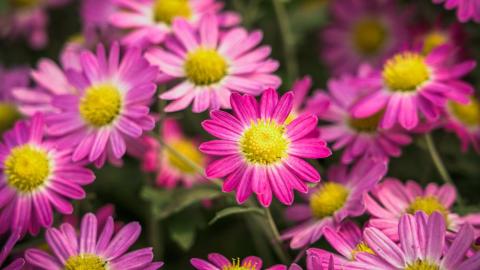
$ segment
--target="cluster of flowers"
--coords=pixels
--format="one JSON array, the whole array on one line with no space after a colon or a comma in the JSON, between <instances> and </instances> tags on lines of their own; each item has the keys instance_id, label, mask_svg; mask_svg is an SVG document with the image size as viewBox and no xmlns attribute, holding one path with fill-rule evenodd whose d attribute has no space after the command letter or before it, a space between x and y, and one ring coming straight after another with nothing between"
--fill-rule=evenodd
<instances>
[{"instance_id":1,"label":"cluster of flowers","mask_svg":"<svg viewBox=\"0 0 480 270\"><path fill-rule=\"evenodd\" d=\"M337 0L330 4L332 24L323 31L323 58L335 75L327 84L327 91L316 90L309 96L313 81L307 76L297 81L290 91L280 96L276 90L282 81L274 74L280 63L270 58L271 47L262 45L262 31L249 32L239 25L241 19L237 14L224 11L221 3L214 0L83 0L82 4L83 36L66 44L60 56L60 65L49 59L40 60L36 68L0 69L0 128L5 130L0 145L0 233L10 235L0 255L0 262L4 261L15 243L27 234L35 236L43 229L51 252L29 249L5 269L21 269L26 264L42 269L159 269L163 263L154 261L151 247L127 252L140 235L141 227L137 222L115 226L111 213L102 215L85 214L76 232L75 222L66 222L53 229L54 211L66 216L73 213L71 201L85 199L84 187L96 180L89 164L101 168L108 162L119 167L126 153L142 160L143 171L156 173L158 186L171 189L180 183L187 187L207 181L198 168L205 168L205 177L223 179L223 192L235 192L237 203L242 204L254 195L263 207L269 207L274 197L287 207L286 218L299 225L284 232L281 237L294 249L307 248L324 237L339 254L315 248L307 249L307 269L346 269L471 270L480 269L480 253L475 239L480 236L480 214L460 216L452 211L457 192L451 184L428 184L424 189L414 181L403 182L386 176L390 157L400 157L403 147L411 143L412 137L440 128L456 133L465 152L471 146L480 152L480 104L471 85L462 78L475 68L476 63L460 50L459 25L448 27L438 25L410 35L407 14L394 1L378 0L367 1ZM0 33L10 37L26 36L35 48L46 44L46 9L69 1L11 0ZM176 119L163 114L185 110L189 105L195 114L209 110L210 118L200 123L204 130L218 139L204 142L184 135ZM263 262L255 256L231 261L213 252L207 260L191 259L192 266L202 270L260 270ZM435 1L445 3L446 9L457 8L459 21L480 21L480 0ZM332 153L327 142L334 151L341 151L340 163L329 167L326 180L322 180L316 167L306 159L328 158ZM158 115L151 110L157 89L161 89L159 99L169 101ZM350 219L366 213L370 218L363 230ZM269 270L302 269L297 264L272 266ZM305 203L294 203L294 190L300 192ZM157 125L158 135L151 135Z\"/></svg>"}]
</instances>

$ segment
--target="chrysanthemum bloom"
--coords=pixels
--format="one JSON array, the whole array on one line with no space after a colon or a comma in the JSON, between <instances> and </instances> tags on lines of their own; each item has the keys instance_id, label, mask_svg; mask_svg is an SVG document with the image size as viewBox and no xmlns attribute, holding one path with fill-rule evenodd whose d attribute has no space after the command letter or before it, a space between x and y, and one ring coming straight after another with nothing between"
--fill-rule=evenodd
<instances>
[{"instance_id":1,"label":"chrysanthemum bloom","mask_svg":"<svg viewBox=\"0 0 480 270\"><path fill-rule=\"evenodd\" d=\"M129 46L138 46L143 47L147 45L162 43L168 35L174 31L172 26L175 19L183 19L193 27L197 27L200 20L205 16L209 14L214 14L219 20L221 26L226 27L234 26L240 22L240 18L236 13L230 12L222 12L223 4L216 0L146 0L142 1L138 0L114 0L117 5L117 10L110 18L110 23L121 29L128 30L128 34L123 38L122 42Z\"/></svg>"},{"instance_id":2,"label":"chrysanthemum bloom","mask_svg":"<svg viewBox=\"0 0 480 270\"><path fill-rule=\"evenodd\" d=\"M156 181L157 185L168 188L174 188L179 182L188 187L198 182L203 177L191 165L186 163L174 153L166 147L162 147L158 141L154 138L148 137L144 137L144 142L147 148L142 157L142 166L144 171L149 172L156 172ZM205 165L205 157L198 149L198 142L190 138L185 137L182 132L180 125L175 119L168 118L163 121L162 136L163 141L178 153L203 168Z\"/></svg>"},{"instance_id":3,"label":"chrysanthemum bloom","mask_svg":"<svg viewBox=\"0 0 480 270\"><path fill-rule=\"evenodd\" d=\"M434 49L441 46L449 44L462 52L463 52L462 47L464 47L466 40L465 38L466 36L463 29L461 24L457 23L452 24L447 26L443 25L439 20L433 25L427 25L423 23L415 25L411 30L414 42L421 45L421 50L424 55L428 55ZM459 56L463 56L462 54L456 53L454 59Z\"/></svg>"},{"instance_id":4,"label":"chrysanthemum bloom","mask_svg":"<svg viewBox=\"0 0 480 270\"><path fill-rule=\"evenodd\" d=\"M150 113L149 105L156 90L154 82L156 71L141 55L139 49L128 49L121 61L119 46L115 43L111 48L108 58L103 45L98 45L96 55L88 51L82 52L81 57L82 72L69 71L69 81L79 93L73 94L56 96L51 103L61 111L47 116L48 134L59 137L58 144L62 147L73 148L73 160L78 161L86 159L100 168L107 159L111 162L117 162L125 153L128 144L141 137L144 131L153 129L155 122Z\"/></svg>"},{"instance_id":5,"label":"chrysanthemum bloom","mask_svg":"<svg viewBox=\"0 0 480 270\"><path fill-rule=\"evenodd\" d=\"M467 103L473 90L472 86L459 79L471 71L476 65L475 61L469 60L453 65L449 62L450 56L454 51L448 44L435 49L426 56L414 50L409 50L398 53L386 61L381 74L377 91L361 99L352 109L353 115L358 118L369 117L381 112L385 111L380 121L381 127L387 129L392 128L397 122L406 129L413 130L419 123L419 118L423 117L428 123L437 120L441 109L445 106L446 101L451 100L462 103Z\"/></svg>"},{"instance_id":6,"label":"chrysanthemum bloom","mask_svg":"<svg viewBox=\"0 0 480 270\"><path fill-rule=\"evenodd\" d=\"M480 269L480 252L467 259L465 255L474 241L474 233L472 227L468 224L463 225L451 244L447 244L445 240L446 232L446 226L444 218L441 213L436 212L427 217L423 212L419 212L413 216L408 214L403 215L398 225L398 235L400 235L400 245L396 244L378 229L370 227L364 230L364 238L366 243L376 254L372 254L364 252L356 254L356 260L343 269L372 270L471 270Z\"/></svg>"},{"instance_id":7,"label":"chrysanthemum bloom","mask_svg":"<svg viewBox=\"0 0 480 270\"><path fill-rule=\"evenodd\" d=\"M460 140L462 151L467 151L470 144L478 152L480 152L480 102L477 97L471 96L469 104L462 104L454 102L449 102L446 108L445 113L446 118L443 127L447 130L455 133Z\"/></svg>"},{"instance_id":8,"label":"chrysanthemum bloom","mask_svg":"<svg viewBox=\"0 0 480 270\"><path fill-rule=\"evenodd\" d=\"M476 0L432 0L434 4L439 4L444 3L445 8L449 10L453 9L457 9L457 17L460 22L464 23L472 20L478 23L480 22L480 2Z\"/></svg>"},{"instance_id":9,"label":"chrysanthemum bloom","mask_svg":"<svg viewBox=\"0 0 480 270\"><path fill-rule=\"evenodd\" d=\"M132 222L124 226L118 233L114 234L114 223L113 218L109 217L102 231L97 229L97 219L94 214L88 213L82 219L81 225L77 234L74 227L67 223L63 223L59 229L55 228L49 228L46 233L46 239L49 246L54 254L53 256L39 249L27 249L25 256L26 261L39 269L52 270L75 270L79 269L100 270L134 270L138 269L147 270L153 270L158 269L164 264L160 262L152 262L153 258L152 248L144 248L126 253L132 244L133 245L140 235L141 227L138 222Z\"/></svg>"},{"instance_id":10,"label":"chrysanthemum bloom","mask_svg":"<svg viewBox=\"0 0 480 270\"><path fill-rule=\"evenodd\" d=\"M240 258L229 260L224 256L220 254L216 253L210 253L208 256L208 260L209 261L197 258L192 258L190 261L193 267L198 270L262 270L262 260L255 256L250 256L245 258L242 260L238 259Z\"/></svg>"},{"instance_id":11,"label":"chrysanthemum bloom","mask_svg":"<svg viewBox=\"0 0 480 270\"><path fill-rule=\"evenodd\" d=\"M408 181L404 184L397 179L389 178L384 181L375 187L369 195L365 196L365 205L367 210L372 217L369 221L369 225L377 228L381 230L388 236L395 241L399 239L397 232L397 225L401 217L406 213L414 214L420 210L429 215L436 211L442 213L449 230L453 231L457 231L460 225L467 220L473 222L475 221L466 217L460 217L456 214L451 212L451 208L456 199L456 191L454 187L448 184L440 186L434 183L428 184L426 188L422 189L420 185L413 181Z\"/></svg>"},{"instance_id":12,"label":"chrysanthemum bloom","mask_svg":"<svg viewBox=\"0 0 480 270\"><path fill-rule=\"evenodd\" d=\"M60 95L77 94L78 92L72 84L68 81L67 76L63 70L73 68L70 63L73 57L71 54L68 58L64 58L62 62L62 68L53 61L49 59L41 59L37 65L37 69L31 71L30 75L35 85L32 87L25 85L13 88L12 93L20 111L23 115L31 116L38 112L44 113L44 114L61 111L52 104L55 95Z\"/></svg>"},{"instance_id":13,"label":"chrysanthemum bloom","mask_svg":"<svg viewBox=\"0 0 480 270\"><path fill-rule=\"evenodd\" d=\"M44 141L44 119L42 115L37 114L28 121L18 121L14 128L4 134L3 141L0 145L0 199L0 234L10 229L24 232L28 231L32 234L38 233L40 227L48 227L52 225L53 217L52 205L59 212L63 214L71 214L74 207L65 199L83 199L86 195L81 186L90 183L95 179L91 171L72 162L70 152L56 147L55 143Z\"/></svg>"},{"instance_id":14,"label":"chrysanthemum bloom","mask_svg":"<svg viewBox=\"0 0 480 270\"><path fill-rule=\"evenodd\" d=\"M5 131L11 128L16 120L21 116L19 112L14 98L12 92L15 87L20 87L27 86L29 81L29 69L25 67L21 67L9 69L4 68L0 64L0 130L0 134Z\"/></svg>"},{"instance_id":15,"label":"chrysanthemum bloom","mask_svg":"<svg viewBox=\"0 0 480 270\"><path fill-rule=\"evenodd\" d=\"M320 182L320 174L303 158L324 158L330 156L331 152L324 141L316 137L307 137L316 128L317 120L315 116L307 114L300 116L286 126L285 121L290 113L293 105L293 94L289 91L278 100L278 94L272 89L268 89L263 93L259 105L253 96L248 95L232 94L231 99L234 115L221 111L212 111L210 115L212 119L204 121L202 125L207 132L221 139L202 143L199 150L207 154L222 157L208 165L206 169L206 176L213 178L221 178L226 177L223 187L224 192L236 191L237 202L241 204L254 192L261 204L266 207L270 205L272 198L272 192L283 204L290 205L294 198L293 189L304 193L309 190L305 182Z\"/></svg>"},{"instance_id":16,"label":"chrysanthemum bloom","mask_svg":"<svg viewBox=\"0 0 480 270\"><path fill-rule=\"evenodd\" d=\"M17 232L15 232L10 234L7 240L1 250L0 255L0 268L1 266L3 270L22 270L25 263L24 259L20 258L14 260L13 262L6 266L2 267L4 262L14 246L21 236L21 234Z\"/></svg>"},{"instance_id":17,"label":"chrysanthemum bloom","mask_svg":"<svg viewBox=\"0 0 480 270\"><path fill-rule=\"evenodd\" d=\"M26 39L32 48L39 49L45 47L48 41L47 29L48 25L48 18L47 9L49 8L62 6L71 1L69 0L11 0L7 2L7 6L0 15L0 37L5 37L13 39L22 38Z\"/></svg>"},{"instance_id":18,"label":"chrysanthemum bloom","mask_svg":"<svg viewBox=\"0 0 480 270\"><path fill-rule=\"evenodd\" d=\"M328 256L326 263L324 263L323 253L319 253L317 248L311 248L306 251L307 256L306 261L306 270L334 270L334 260L332 256ZM288 267L284 265L276 265L269 268L266 270L303 270L300 266L294 263Z\"/></svg>"},{"instance_id":19,"label":"chrysanthemum bloom","mask_svg":"<svg viewBox=\"0 0 480 270\"><path fill-rule=\"evenodd\" d=\"M175 38L166 44L167 49L153 48L146 53L146 58L154 65L158 67L163 77L170 77L179 81L177 85L161 94L160 98L166 100L175 100L165 107L166 112L183 110L193 102L192 112L202 112L208 109L231 108L229 100L232 91L237 91L253 95L258 95L267 87L276 88L280 83L280 79L272 74L278 67L278 62L268 58L271 50L269 46L256 47L262 39L262 33L258 31L249 34L242 28L235 28L225 33L221 32L215 16L204 16L197 31L191 28L185 20L179 19L173 22L172 30Z\"/></svg>"},{"instance_id":20,"label":"chrysanthemum bloom","mask_svg":"<svg viewBox=\"0 0 480 270\"><path fill-rule=\"evenodd\" d=\"M379 123L384 111L381 111L369 117L357 118L350 112L350 108L361 98L372 91L371 85L376 83L376 79L371 70L365 67L360 69L359 74L355 76L343 76L338 79L331 79L328 83L328 91L317 91L309 101L308 107L315 107L320 103L328 103L327 109L316 113L320 119L330 123L325 125L321 125L320 130L321 137L327 141L333 143L332 148L336 150L344 149L341 158L342 163L348 164L362 157L368 157L377 160L387 160L391 157L397 157L401 155L401 148L411 142L411 138L404 130L399 128L385 129L381 128Z\"/></svg>"},{"instance_id":21,"label":"chrysanthemum bloom","mask_svg":"<svg viewBox=\"0 0 480 270\"><path fill-rule=\"evenodd\" d=\"M310 190L307 196L308 204L302 203L294 205L286 210L286 218L301 224L289 230L282 234L282 239L291 239L290 247L294 249L301 248L310 244L314 243L322 237L324 230L327 226L337 227L341 221L348 217L354 217L362 215L365 210L363 202L363 196L376 185L378 181L382 179L387 170L387 165L383 162L375 162L369 159L364 159L359 161L349 170L348 166L344 165L337 165L330 168L327 176L330 181L321 183L317 188Z\"/></svg>"},{"instance_id":22,"label":"chrysanthemum bloom","mask_svg":"<svg viewBox=\"0 0 480 270\"><path fill-rule=\"evenodd\" d=\"M366 1L336 0L331 3L330 8L333 22L323 31L321 36L322 46L322 57L333 71L337 75L347 72L355 72L360 64L367 63L376 67L381 64L386 57L388 57L399 48L405 40L406 34L407 17L395 1L374 0Z\"/></svg>"}]
</instances>

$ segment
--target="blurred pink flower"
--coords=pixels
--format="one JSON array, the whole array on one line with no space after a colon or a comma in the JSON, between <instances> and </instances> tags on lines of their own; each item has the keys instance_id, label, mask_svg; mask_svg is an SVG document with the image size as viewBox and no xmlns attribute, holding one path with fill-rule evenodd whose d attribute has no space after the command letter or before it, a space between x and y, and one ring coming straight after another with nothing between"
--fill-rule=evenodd
<instances>
[{"instance_id":1,"label":"blurred pink flower","mask_svg":"<svg viewBox=\"0 0 480 270\"><path fill-rule=\"evenodd\" d=\"M20 270L24 268L25 262L23 258L18 258L12 261L9 265L3 266L4 263L12 249L17 242L21 237L21 234L17 232L12 232L14 233L10 233L5 243L1 249L0 256L0 267L5 270Z\"/></svg>"},{"instance_id":2,"label":"blurred pink flower","mask_svg":"<svg viewBox=\"0 0 480 270\"><path fill-rule=\"evenodd\" d=\"M180 183L187 187L189 187L199 182L203 177L190 165L186 163L178 157L167 148L162 146L157 139L147 136L143 138L143 142L146 146L146 150L142 155L142 167L145 172L156 172L156 184L162 187L173 188ZM206 162L205 157L198 149L198 142L193 139L185 137L178 122L172 118L168 118L163 121L162 134L162 140L167 144L180 154L181 154L202 168L204 168Z\"/></svg>"},{"instance_id":3,"label":"blurred pink flower","mask_svg":"<svg viewBox=\"0 0 480 270\"><path fill-rule=\"evenodd\" d=\"M398 53L386 61L381 74L378 74L379 78L378 90L362 98L351 110L354 117L361 118L372 116L385 109L380 121L381 128L390 129L398 122L405 129L411 130L418 127L421 117L430 122L437 120L440 114L440 110L444 108L447 101L451 100L465 104L469 102L469 96L473 91L472 86L460 79L474 69L477 64L472 60L468 60L452 65L448 63L451 54L456 51L450 45L444 45L436 48L426 56L415 50L406 50Z\"/></svg>"},{"instance_id":4,"label":"blurred pink flower","mask_svg":"<svg viewBox=\"0 0 480 270\"><path fill-rule=\"evenodd\" d=\"M11 128L14 124L21 116L18 110L18 107L14 97L13 92L14 88L19 87L24 87L28 85L29 81L29 68L25 67L18 67L7 69L0 65L0 134L5 131Z\"/></svg>"},{"instance_id":5,"label":"blurred pink flower","mask_svg":"<svg viewBox=\"0 0 480 270\"><path fill-rule=\"evenodd\" d=\"M345 165L339 165L333 166L329 169L327 177L330 181L321 183L317 188L311 189L307 195L308 204L304 203L299 203L294 205L286 210L286 218L301 224L285 231L282 235L282 239L289 240L291 249L298 249L314 243L322 237L325 228L331 226L336 227L347 217L356 217L362 215L365 210L363 202L363 196L375 186L383 177L387 171L387 165L383 162L375 162L369 159L364 159L357 162L351 169Z\"/></svg>"},{"instance_id":6,"label":"blurred pink flower","mask_svg":"<svg viewBox=\"0 0 480 270\"><path fill-rule=\"evenodd\" d=\"M356 76L345 75L337 79L330 79L327 84L328 88L327 92L321 91L317 91L309 101L306 108L318 108L318 104L323 103L327 103L326 110L318 111L316 116L329 123L320 127L320 136L328 142L333 143L332 148L336 150L344 149L341 158L342 163L348 164L360 158L365 157L371 158L377 160L389 160L390 157L399 157L401 154L401 148L411 142L411 139L407 132L398 127L390 129L384 129L380 127L379 123L382 116L382 111L368 117L355 118L350 110L357 101L375 90L371 85L375 85L378 79L370 68L363 65Z\"/></svg>"},{"instance_id":7,"label":"blurred pink flower","mask_svg":"<svg viewBox=\"0 0 480 270\"><path fill-rule=\"evenodd\" d=\"M464 23L470 20L480 23L480 1L476 0L432 0L434 4L439 4L444 3L444 7L449 10L453 9L457 9L457 16L460 22Z\"/></svg>"},{"instance_id":8,"label":"blurred pink flower","mask_svg":"<svg viewBox=\"0 0 480 270\"><path fill-rule=\"evenodd\" d=\"M161 268L163 262L152 262L153 258L152 248L144 248L126 253L129 248L134 244L140 235L141 231L141 225L137 222L132 222L122 227L118 233L114 234L114 223L113 218L109 217L103 229L99 231L97 219L93 213L88 213L83 217L78 234L73 226L68 223L63 223L59 229L53 228L49 228L46 233L46 239L50 248L54 254L53 256L39 249L30 249L26 251L25 259L30 264L41 269L50 270L73 269L99 269L122 270L133 270L137 269L150 270L155 270Z\"/></svg>"},{"instance_id":9,"label":"blurred pink flower","mask_svg":"<svg viewBox=\"0 0 480 270\"><path fill-rule=\"evenodd\" d=\"M300 116L287 125L285 121L293 108L293 94L289 92L285 94L279 99L278 94L272 88L264 91L259 104L253 96L235 93L230 97L234 115L221 111L212 111L210 115L212 119L204 121L202 125L207 132L221 139L201 143L200 150L207 154L221 157L208 165L206 169L206 177L217 178L227 177L222 187L224 192L237 191L236 196L238 204L244 203L253 191L263 206L268 207L272 199L272 191L279 201L287 205L292 204L294 197L293 189L306 193L308 188L305 182L320 182L320 176L316 169L303 159L312 159L329 157L331 153L324 141L316 137L307 136L316 128L317 118L309 113Z\"/></svg>"},{"instance_id":10,"label":"blurred pink flower","mask_svg":"<svg viewBox=\"0 0 480 270\"><path fill-rule=\"evenodd\" d=\"M172 25L176 19L184 19L189 26L196 28L201 20L207 15L212 15L218 18L220 26L229 27L236 25L240 22L240 17L236 13L230 12L221 12L224 4L219 1L213 0L113 0L117 6L116 9L110 17L110 23L122 30L126 30L128 34L121 40L124 45L146 47L150 45L160 44L174 31Z\"/></svg>"},{"instance_id":11,"label":"blurred pink flower","mask_svg":"<svg viewBox=\"0 0 480 270\"><path fill-rule=\"evenodd\" d=\"M322 50L322 57L334 74L338 75L350 72L355 72L361 64L367 63L377 68L388 57L393 53L406 41L407 35L406 27L408 19L406 12L397 5L397 1L389 0L371 0L367 1L347 0L336 0L331 2L330 9L332 17L332 21L321 34Z\"/></svg>"},{"instance_id":12,"label":"blurred pink flower","mask_svg":"<svg viewBox=\"0 0 480 270\"><path fill-rule=\"evenodd\" d=\"M216 16L206 16L200 21L198 31L194 30L185 20L179 19L173 22L172 30L175 38L166 42L166 49L155 47L148 50L145 56L152 64L158 67L162 78L179 80L178 84L160 95L161 100L175 100L165 107L165 112L170 112L183 110L193 102L192 111L198 113L208 109L231 108L229 99L232 92L237 91L253 95L260 95L264 89L270 87L277 88L280 83L280 78L272 74L278 67L278 62L268 58L271 51L270 46L261 46L257 48L262 39L262 34L259 30L249 34L242 28L235 28L225 33L220 30Z\"/></svg>"}]
</instances>

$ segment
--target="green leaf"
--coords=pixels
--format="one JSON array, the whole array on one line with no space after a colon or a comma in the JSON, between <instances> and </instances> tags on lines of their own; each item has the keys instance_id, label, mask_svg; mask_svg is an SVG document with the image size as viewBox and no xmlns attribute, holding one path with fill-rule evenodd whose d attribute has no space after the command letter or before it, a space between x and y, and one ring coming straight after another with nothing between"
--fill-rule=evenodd
<instances>
[{"instance_id":1,"label":"green leaf","mask_svg":"<svg viewBox=\"0 0 480 270\"><path fill-rule=\"evenodd\" d=\"M254 207L245 207L236 206L232 207L226 208L216 213L215 217L209 222L209 225L211 225L223 218L232 215L249 213L253 213L263 215L264 212L260 208Z\"/></svg>"},{"instance_id":2,"label":"green leaf","mask_svg":"<svg viewBox=\"0 0 480 270\"><path fill-rule=\"evenodd\" d=\"M221 196L224 194L219 188L215 186L200 185L190 188L179 188L171 190L158 190L150 188L145 188L142 192L142 197L152 203L154 207L154 214L157 219L163 219L182 210L191 205L207 199L213 199Z\"/></svg>"},{"instance_id":3,"label":"green leaf","mask_svg":"<svg viewBox=\"0 0 480 270\"><path fill-rule=\"evenodd\" d=\"M170 221L168 227L170 234L171 239L176 243L177 243L182 250L187 251L191 248L194 243L196 233L195 222L186 222L186 220L182 218L175 218Z\"/></svg>"}]
</instances>

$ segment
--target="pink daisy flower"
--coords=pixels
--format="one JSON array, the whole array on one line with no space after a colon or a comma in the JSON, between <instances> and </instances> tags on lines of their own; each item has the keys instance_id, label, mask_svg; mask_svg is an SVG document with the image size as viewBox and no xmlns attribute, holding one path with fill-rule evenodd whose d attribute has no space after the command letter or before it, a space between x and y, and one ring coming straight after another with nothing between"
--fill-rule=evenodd
<instances>
[{"instance_id":1,"label":"pink daisy flower","mask_svg":"<svg viewBox=\"0 0 480 270\"><path fill-rule=\"evenodd\" d=\"M404 41L406 37L406 24L407 17L395 1L374 0L368 1L342 0L331 1L330 9L332 17L332 22L321 34L323 48L322 49L322 57L333 71L336 74L342 74L346 72L355 72L360 64L367 63L375 67L381 64L385 58L395 52Z\"/></svg>"},{"instance_id":2,"label":"pink daisy flower","mask_svg":"<svg viewBox=\"0 0 480 270\"><path fill-rule=\"evenodd\" d=\"M347 270L353 269L362 270L437 270L471 270L480 269L480 253L477 252L474 256L466 259L465 255L474 241L474 233L472 228L469 224L463 225L451 244L447 244L445 240L446 232L446 226L444 218L441 213L436 212L428 217L423 212L419 212L413 216L409 214L403 215L398 225L398 235L400 235L400 245L396 244L378 229L370 227L365 229L363 234L366 243L376 254L364 253L358 253L356 257L356 261L351 262L351 265L343 268Z\"/></svg>"},{"instance_id":3,"label":"pink daisy flower","mask_svg":"<svg viewBox=\"0 0 480 270\"><path fill-rule=\"evenodd\" d=\"M367 210L372 217L369 221L369 225L379 229L390 238L396 241L399 239L397 228L398 223L401 217L407 213L414 214L419 211L421 211L429 215L436 211L443 215L449 230L453 231L457 231L460 225L466 221L479 223L470 217L461 217L456 214L451 212L451 208L456 199L456 191L454 187L448 184L440 186L434 183L429 183L425 189L422 189L420 185L413 181L408 181L404 184L397 179L390 178L377 185L365 198L365 205Z\"/></svg>"},{"instance_id":4,"label":"pink daisy flower","mask_svg":"<svg viewBox=\"0 0 480 270\"><path fill-rule=\"evenodd\" d=\"M17 105L13 96L12 92L15 87L23 87L28 85L29 81L28 77L29 69L25 67L20 67L9 69L7 69L0 65L0 130L0 134L5 131L11 128L17 119L18 120L21 116L18 110Z\"/></svg>"},{"instance_id":5,"label":"pink daisy flower","mask_svg":"<svg viewBox=\"0 0 480 270\"><path fill-rule=\"evenodd\" d=\"M438 119L440 109L445 106L446 101L451 100L462 103L467 103L469 95L473 92L472 86L459 79L469 73L476 65L475 61L469 60L453 65L448 63L453 50L448 44L435 49L424 57L420 52L409 50L398 53L386 61L379 79L378 90L361 99L352 109L353 115L358 118L369 117L381 111L385 111L380 121L381 127L387 129L392 128L397 122L406 129L411 130L418 126L420 116L425 118L429 123Z\"/></svg>"},{"instance_id":6,"label":"pink daisy flower","mask_svg":"<svg viewBox=\"0 0 480 270\"><path fill-rule=\"evenodd\" d=\"M294 198L293 189L306 193L308 188L305 182L320 182L320 174L303 158L324 158L330 156L331 152L324 141L315 137L307 137L316 127L317 119L314 115L306 114L300 116L286 126L285 121L291 111L293 104L293 94L289 92L282 96L279 101L278 94L272 89L267 89L263 94L259 103L251 95L232 94L231 101L234 115L221 111L214 111L210 113L212 119L202 122L203 129L219 139L200 144L200 150L207 154L221 157L208 165L206 169L206 176L213 178L220 178L227 177L222 187L224 192L237 191L236 196L238 204L244 203L253 191L263 206L268 207L272 199L272 192L283 203L287 205L292 204Z\"/></svg>"},{"instance_id":7,"label":"pink daisy flower","mask_svg":"<svg viewBox=\"0 0 480 270\"><path fill-rule=\"evenodd\" d=\"M98 230L97 219L94 214L88 213L83 217L78 234L73 226L68 223L63 223L59 229L55 228L49 228L46 232L46 240L50 248L54 254L53 256L39 249L27 249L25 258L28 263L40 269L51 270L57 270L66 269L70 270L77 269L102 270L106 269L113 270L153 270L158 269L164 264L160 262L152 262L153 258L152 248L145 248L133 251L127 253L128 249L133 245L140 235L141 231L141 225L137 222L132 222L124 226L118 233L114 234L114 223L113 218L109 217L102 231Z\"/></svg>"},{"instance_id":8,"label":"pink daisy flower","mask_svg":"<svg viewBox=\"0 0 480 270\"><path fill-rule=\"evenodd\" d=\"M262 270L262 260L255 256L251 256L247 257L242 260L238 259L229 260L224 256L218 253L210 253L208 256L208 260L209 261L197 258L192 258L190 261L193 267L198 270Z\"/></svg>"},{"instance_id":9,"label":"pink daisy flower","mask_svg":"<svg viewBox=\"0 0 480 270\"><path fill-rule=\"evenodd\" d=\"M73 160L78 161L86 159L100 168L108 158L109 162L118 163L120 159L126 152L127 144L133 144L134 140L140 138L144 131L153 129L155 124L154 118L150 114L149 106L156 89L154 82L156 69L150 66L137 49L129 49L121 59L118 44L113 44L107 57L104 46L98 45L96 55L88 51L82 52L81 57L82 72L69 71L68 77L71 84L76 88L77 94L71 94L55 96L51 103L61 111L47 116L48 134L59 137L58 144L62 147L73 148Z\"/></svg>"},{"instance_id":10,"label":"pink daisy flower","mask_svg":"<svg viewBox=\"0 0 480 270\"><path fill-rule=\"evenodd\" d=\"M25 38L33 49L39 49L43 48L47 45L48 41L47 26L48 28L48 18L47 9L62 6L69 2L69 0L31 0L27 1L23 0L12 0L7 2L7 8L5 9L5 13L0 14L0 37L15 39L20 38Z\"/></svg>"},{"instance_id":11,"label":"pink daisy flower","mask_svg":"<svg viewBox=\"0 0 480 270\"><path fill-rule=\"evenodd\" d=\"M117 0L113 0L117 7L116 11L110 17L110 23L123 30L129 31L122 41L126 45L144 47L148 45L161 43L174 31L173 22L177 19L183 19L191 26L196 28L203 17L207 15L213 15L217 17L221 26L226 27L234 26L240 22L240 18L236 13L230 12L222 12L223 7L223 3L215 0Z\"/></svg>"},{"instance_id":12,"label":"pink daisy flower","mask_svg":"<svg viewBox=\"0 0 480 270\"><path fill-rule=\"evenodd\" d=\"M188 187L198 182L202 179L202 175L198 174L196 170L191 165L187 164L178 157L167 148L162 147L158 141L151 137L143 137L147 149L142 156L142 166L144 171L149 172L156 172L156 182L158 186L169 188L174 188L179 182ZM174 118L168 118L163 121L162 138L166 144L173 148L179 153L202 168L205 167L206 160L204 156L198 149L198 142L183 135L180 125Z\"/></svg>"},{"instance_id":13,"label":"pink daisy flower","mask_svg":"<svg viewBox=\"0 0 480 270\"><path fill-rule=\"evenodd\" d=\"M455 102L449 102L445 111L445 120L443 124L443 128L450 132L454 132L460 140L462 151L467 151L470 144L475 150L480 153L480 102L478 98L472 95L468 104L463 104Z\"/></svg>"},{"instance_id":14,"label":"pink daisy flower","mask_svg":"<svg viewBox=\"0 0 480 270\"><path fill-rule=\"evenodd\" d=\"M332 166L329 170L327 176L330 181L321 183L317 188L310 190L307 196L308 203L299 203L294 205L286 210L286 217L290 220L301 224L283 233L282 239L286 240L290 240L290 248L297 249L314 243L322 237L324 230L327 226L337 227L341 221L348 217L354 217L362 215L365 210L363 202L363 196L377 184L383 177L388 169L386 163L376 162L369 159L364 159L359 161L350 169L345 165Z\"/></svg>"},{"instance_id":15,"label":"pink daisy flower","mask_svg":"<svg viewBox=\"0 0 480 270\"><path fill-rule=\"evenodd\" d=\"M262 33L258 31L249 34L242 28L235 28L225 33L220 32L216 16L205 16L200 23L198 31L196 31L188 25L187 21L179 19L173 23L172 30L175 38L166 44L166 49L156 47L151 49L146 53L146 57L153 65L157 66L163 76L179 80L178 84L160 95L161 99L173 101L164 108L166 112L183 110L193 102L192 112L202 112L208 109L230 108L229 98L233 91L240 91L252 95L258 95L266 88L270 87L275 88L279 86L280 79L272 74L278 67L278 62L268 58L271 50L268 46L256 47L262 39Z\"/></svg>"},{"instance_id":16,"label":"pink daisy flower","mask_svg":"<svg viewBox=\"0 0 480 270\"><path fill-rule=\"evenodd\" d=\"M63 59L61 67L53 61L49 59L41 59L37 65L37 69L31 70L30 75L35 85L34 87L29 87L28 85L24 85L21 87L16 87L11 91L14 97L20 111L23 115L31 116L38 112L46 114L61 111L51 103L56 95L60 95L77 94L77 91L73 85L68 81L67 76L63 70L68 68L71 57Z\"/></svg>"},{"instance_id":17,"label":"pink daisy flower","mask_svg":"<svg viewBox=\"0 0 480 270\"><path fill-rule=\"evenodd\" d=\"M91 171L71 162L71 155L69 151L56 148L56 144L43 140L44 132L44 117L38 113L28 121L18 121L13 130L5 132L0 148L0 199L0 234L10 230L18 230L23 233L27 231L33 234L37 234L40 228L52 226L53 214L52 205L59 212L63 214L71 214L74 207L65 199L73 199L77 200L85 198L85 193L81 186L92 182L95 177Z\"/></svg>"},{"instance_id":18,"label":"pink daisy flower","mask_svg":"<svg viewBox=\"0 0 480 270\"><path fill-rule=\"evenodd\" d=\"M361 67L358 76L345 75L339 78L329 80L327 92L321 91L317 91L306 106L316 108L318 103L325 103L329 104L326 110L317 112L317 117L329 123L320 127L320 133L322 138L329 142L333 143L332 148L336 150L344 149L341 158L342 163L348 164L362 157L368 157L377 160L387 160L391 157L399 157L401 154L401 148L411 142L411 138L406 132L399 128L385 129L380 127L379 123L383 112L380 112L371 116L359 118L354 117L350 110L357 101L367 94L372 92L372 88L370 85L376 83L376 79L371 70L366 67Z\"/></svg>"},{"instance_id":19,"label":"pink daisy flower","mask_svg":"<svg viewBox=\"0 0 480 270\"><path fill-rule=\"evenodd\" d=\"M0 267L5 270L22 270L25 263L24 259L20 258L16 259L8 265L3 267L2 268L3 264L14 246L21 237L21 233L11 233L1 250L0 255Z\"/></svg>"},{"instance_id":20,"label":"pink daisy flower","mask_svg":"<svg viewBox=\"0 0 480 270\"><path fill-rule=\"evenodd\" d=\"M313 248L311 248L306 251L307 256L306 261L306 270L334 270L334 260L332 256L329 257L326 264L324 263L323 262L323 253L319 253L319 249ZM276 265L269 268L266 270L302 270L302 267L294 263L288 267L284 265Z\"/></svg>"},{"instance_id":21,"label":"pink daisy flower","mask_svg":"<svg viewBox=\"0 0 480 270\"><path fill-rule=\"evenodd\" d=\"M444 3L444 7L449 10L453 9L457 9L457 17L460 22L464 23L470 20L480 23L480 2L476 0L431 0L436 4L440 4Z\"/></svg>"}]
</instances>

